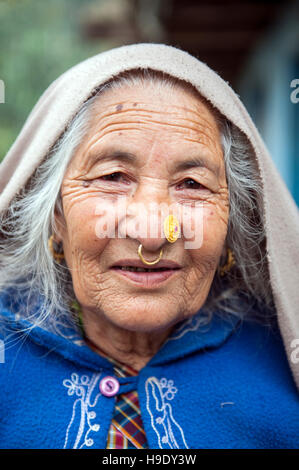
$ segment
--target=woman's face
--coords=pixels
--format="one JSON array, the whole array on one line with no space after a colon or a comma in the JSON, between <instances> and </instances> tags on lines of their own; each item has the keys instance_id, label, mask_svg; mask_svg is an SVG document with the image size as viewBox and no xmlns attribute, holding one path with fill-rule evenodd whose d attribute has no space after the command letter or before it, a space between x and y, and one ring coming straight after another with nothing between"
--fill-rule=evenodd
<instances>
[{"instance_id":1,"label":"woman's face","mask_svg":"<svg viewBox=\"0 0 299 470\"><path fill-rule=\"evenodd\" d=\"M132 331L151 332L166 329L197 312L205 302L223 249L227 231L228 213L228 192L220 136L215 119L205 104L188 92L180 89L161 88L151 84L138 88L125 86L117 90L108 90L95 101L89 130L73 158L63 179L62 190L64 217L62 223L57 241L62 240L67 264L71 272L75 294L84 311L88 311L119 327ZM180 219L182 236L174 243L169 243L164 236L153 232L148 213L161 206L188 210L188 216ZM122 266L143 266L136 251L142 242L144 258L154 261L163 247L163 258L154 268L164 267L160 273L123 270ZM202 243L188 250L185 245L184 226L188 224L202 234ZM157 218L152 224L163 226L162 211L156 210ZM120 203L127 209L118 219L115 215ZM166 269L165 261L174 263L175 269ZM133 227L144 230L141 234L131 232ZM107 226L115 228L115 235L108 231Z\"/></svg>"}]
</instances>

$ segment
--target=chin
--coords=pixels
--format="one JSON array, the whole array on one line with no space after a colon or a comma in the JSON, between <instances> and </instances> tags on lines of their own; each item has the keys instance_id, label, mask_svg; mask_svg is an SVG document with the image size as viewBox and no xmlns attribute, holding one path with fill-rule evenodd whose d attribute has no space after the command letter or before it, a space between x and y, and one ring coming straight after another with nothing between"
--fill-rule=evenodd
<instances>
[{"instance_id":1,"label":"chin","mask_svg":"<svg viewBox=\"0 0 299 470\"><path fill-rule=\"evenodd\" d=\"M147 333L164 330L167 330L180 320L180 318L178 318L178 314L170 314L170 312L164 312L162 307L159 309L151 309L151 310L144 308L137 309L124 314L121 318L117 317L117 318L110 317L109 320L113 322L117 326L126 330L134 332L142 332Z\"/></svg>"}]
</instances>

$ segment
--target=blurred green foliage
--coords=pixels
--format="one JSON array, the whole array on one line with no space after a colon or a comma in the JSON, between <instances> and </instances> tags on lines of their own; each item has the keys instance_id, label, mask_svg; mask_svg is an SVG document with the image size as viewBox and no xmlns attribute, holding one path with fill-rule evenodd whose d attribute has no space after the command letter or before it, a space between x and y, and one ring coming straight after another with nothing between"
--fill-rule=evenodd
<instances>
[{"instance_id":1,"label":"blurred green foliage","mask_svg":"<svg viewBox=\"0 0 299 470\"><path fill-rule=\"evenodd\" d=\"M82 38L81 17L90 0L0 0L0 79L4 81L5 87L5 103L0 105L0 160L3 158L17 136L29 113L43 92L55 78L72 66L88 57L107 49L107 44L97 41L90 42Z\"/></svg>"}]
</instances>

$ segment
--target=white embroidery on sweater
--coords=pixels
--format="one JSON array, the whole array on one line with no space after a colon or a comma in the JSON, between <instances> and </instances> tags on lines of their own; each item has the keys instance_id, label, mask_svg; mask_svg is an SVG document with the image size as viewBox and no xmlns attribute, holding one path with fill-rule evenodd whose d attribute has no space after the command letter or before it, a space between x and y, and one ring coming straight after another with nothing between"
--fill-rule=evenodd
<instances>
[{"instance_id":1,"label":"white embroidery on sweater","mask_svg":"<svg viewBox=\"0 0 299 470\"><path fill-rule=\"evenodd\" d=\"M151 419L151 424L157 436L158 440L159 448L164 449L170 448L173 449L178 449L189 448L186 442L183 430L176 420L174 419L171 405L169 401L173 400L178 390L174 386L174 382L163 377L160 381L155 377L149 377L146 381L145 385L146 397L146 407Z\"/></svg>"},{"instance_id":2,"label":"white embroidery on sweater","mask_svg":"<svg viewBox=\"0 0 299 470\"><path fill-rule=\"evenodd\" d=\"M70 397L74 395L78 397L75 401L73 405L72 415L67 428L64 446L64 448L82 448L85 446L89 448L94 445L94 440L89 437L90 431L98 432L100 428L99 423L91 423L91 420L96 419L96 412L90 409L95 407L101 393L96 394L94 400L91 402L91 396L95 388L99 381L101 374L94 374L90 377L86 375L79 376L77 373L71 373L71 379L63 379L63 384L68 390L67 392ZM76 432L75 440L72 445L71 440L74 436L74 432ZM77 431L71 431L72 427L78 427Z\"/></svg>"}]
</instances>

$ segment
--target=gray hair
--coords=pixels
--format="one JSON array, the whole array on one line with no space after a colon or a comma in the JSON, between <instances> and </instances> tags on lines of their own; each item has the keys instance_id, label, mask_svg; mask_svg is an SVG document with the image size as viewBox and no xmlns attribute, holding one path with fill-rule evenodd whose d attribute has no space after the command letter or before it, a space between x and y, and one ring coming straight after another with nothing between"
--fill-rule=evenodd
<instances>
[{"instance_id":1,"label":"gray hair","mask_svg":"<svg viewBox=\"0 0 299 470\"><path fill-rule=\"evenodd\" d=\"M55 210L62 212L60 189L65 172L78 146L87 132L92 115L93 106L98 96L108 90L113 90L125 85L136 87L151 82L163 89L181 87L206 103L214 114L220 129L229 193L230 211L226 244L234 253L235 265L223 278L216 272L208 297L203 308L209 320L215 311L229 312L240 317L251 316L262 310L262 322L266 319L265 311L274 314L274 305L269 276L266 254L266 239L262 196L263 190L254 152L248 140L235 125L229 122L209 103L203 99L192 85L161 72L154 71L150 69L138 69L125 72L114 77L94 91L91 97L85 102L64 133L56 143L20 193L14 199L6 212L1 215L0 244L0 292L14 288L14 296L26 294L27 302L22 301L22 309L17 312L26 318L34 325L41 325L45 328L60 333L62 327L74 322L75 317L70 314L70 303L75 299L70 273L65 263L57 264L48 249L48 237L56 230L54 216Z\"/></svg>"}]
</instances>

